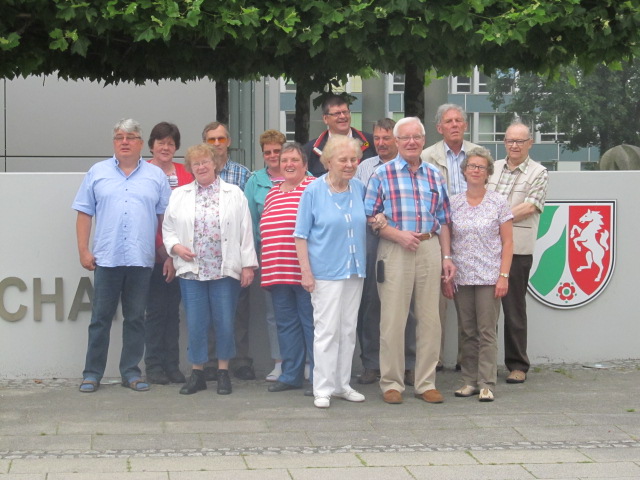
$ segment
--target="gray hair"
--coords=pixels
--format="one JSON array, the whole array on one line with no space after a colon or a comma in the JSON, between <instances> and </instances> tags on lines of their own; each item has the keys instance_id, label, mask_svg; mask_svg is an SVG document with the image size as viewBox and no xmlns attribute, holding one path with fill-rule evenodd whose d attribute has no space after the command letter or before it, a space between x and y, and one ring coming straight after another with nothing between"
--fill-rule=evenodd
<instances>
[{"instance_id":1,"label":"gray hair","mask_svg":"<svg viewBox=\"0 0 640 480\"><path fill-rule=\"evenodd\" d=\"M308 160L302 146L297 142L285 142L281 148L280 157L286 152L293 151L297 152L300 156L305 166L308 164Z\"/></svg>"},{"instance_id":2,"label":"gray hair","mask_svg":"<svg viewBox=\"0 0 640 480\"><path fill-rule=\"evenodd\" d=\"M142 130L139 122L135 120L131 119L122 119L116 123L113 128L113 132L114 134L119 131L123 131L129 133L135 133L142 137Z\"/></svg>"},{"instance_id":3,"label":"gray hair","mask_svg":"<svg viewBox=\"0 0 640 480\"><path fill-rule=\"evenodd\" d=\"M459 112L463 117L466 122L467 118L467 114L465 110L460 106L456 104L451 103L447 103L439 106L436 113L435 117L435 121L436 125L440 124L445 113L451 110L455 110Z\"/></svg>"},{"instance_id":4,"label":"gray hair","mask_svg":"<svg viewBox=\"0 0 640 480\"><path fill-rule=\"evenodd\" d=\"M530 127L526 124L524 123L518 118L511 122L509 126L508 125L507 130L512 127L517 127L521 126L525 128L527 132L527 136L531 139L531 131Z\"/></svg>"},{"instance_id":5,"label":"gray hair","mask_svg":"<svg viewBox=\"0 0 640 480\"><path fill-rule=\"evenodd\" d=\"M479 157L485 159L487 162L487 172L490 177L494 172L494 160L489 150L483 147L479 146L470 149L466 152L466 156L462 162L460 167L463 172L466 170L469 158L474 157Z\"/></svg>"},{"instance_id":6,"label":"gray hair","mask_svg":"<svg viewBox=\"0 0 640 480\"><path fill-rule=\"evenodd\" d=\"M404 125L411 123L415 123L419 125L422 135L426 134L425 128L421 120L417 117L406 117L399 120L395 125L393 131L394 136L398 137L398 132L400 128Z\"/></svg>"},{"instance_id":7,"label":"gray hair","mask_svg":"<svg viewBox=\"0 0 640 480\"><path fill-rule=\"evenodd\" d=\"M390 118L382 118L378 120L377 120L374 125L374 129L377 128L389 131L393 131L396 121Z\"/></svg>"}]
</instances>

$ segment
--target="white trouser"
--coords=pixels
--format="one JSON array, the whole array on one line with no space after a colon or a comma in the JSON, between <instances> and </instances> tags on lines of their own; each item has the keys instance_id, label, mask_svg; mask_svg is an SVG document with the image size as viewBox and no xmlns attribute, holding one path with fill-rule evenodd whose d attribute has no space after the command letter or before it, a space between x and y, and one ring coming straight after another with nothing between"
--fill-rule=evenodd
<instances>
[{"instance_id":1,"label":"white trouser","mask_svg":"<svg viewBox=\"0 0 640 480\"><path fill-rule=\"evenodd\" d=\"M342 393L351 389L350 385L352 362L356 339L357 316L363 287L363 279L354 275L348 279L332 281L326 280L316 280L314 291L310 294L314 311L314 359L313 386L314 396L330 396L335 393Z\"/></svg>"}]
</instances>

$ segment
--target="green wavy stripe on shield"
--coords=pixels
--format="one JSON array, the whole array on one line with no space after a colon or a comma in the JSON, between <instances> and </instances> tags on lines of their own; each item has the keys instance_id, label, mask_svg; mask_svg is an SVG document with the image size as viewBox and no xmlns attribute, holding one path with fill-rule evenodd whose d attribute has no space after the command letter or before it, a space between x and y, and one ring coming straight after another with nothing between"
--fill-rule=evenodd
<instances>
[{"instance_id":1,"label":"green wavy stripe on shield","mask_svg":"<svg viewBox=\"0 0 640 480\"><path fill-rule=\"evenodd\" d=\"M557 286L564 271L566 260L566 249L567 241L566 237L567 233L565 227L557 241L546 249L541 256L537 269L533 274L530 281L535 288L541 295L546 296ZM545 215L541 218L540 225L542 229L541 236L548 231L555 213L558 207L551 207L549 212L545 211Z\"/></svg>"}]
</instances>

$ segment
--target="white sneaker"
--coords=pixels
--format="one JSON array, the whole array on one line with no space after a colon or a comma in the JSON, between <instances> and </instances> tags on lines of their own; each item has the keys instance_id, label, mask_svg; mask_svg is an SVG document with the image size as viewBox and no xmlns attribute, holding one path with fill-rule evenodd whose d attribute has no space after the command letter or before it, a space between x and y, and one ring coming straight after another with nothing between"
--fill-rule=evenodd
<instances>
[{"instance_id":1,"label":"white sneaker","mask_svg":"<svg viewBox=\"0 0 640 480\"><path fill-rule=\"evenodd\" d=\"M271 382L276 382L281 374L282 374L282 362L276 362L274 369L266 376L266 381Z\"/></svg>"},{"instance_id":2,"label":"white sneaker","mask_svg":"<svg viewBox=\"0 0 640 480\"><path fill-rule=\"evenodd\" d=\"M309 380L310 376L310 365L309 363L305 363L304 372L304 378L305 380Z\"/></svg>"},{"instance_id":3,"label":"white sneaker","mask_svg":"<svg viewBox=\"0 0 640 480\"><path fill-rule=\"evenodd\" d=\"M340 393L334 393L333 396L338 397L351 402L365 402L365 396L353 389Z\"/></svg>"},{"instance_id":4,"label":"white sneaker","mask_svg":"<svg viewBox=\"0 0 640 480\"><path fill-rule=\"evenodd\" d=\"M324 396L316 396L314 400L314 403L315 407L320 408L329 408L330 406L330 397Z\"/></svg>"}]
</instances>

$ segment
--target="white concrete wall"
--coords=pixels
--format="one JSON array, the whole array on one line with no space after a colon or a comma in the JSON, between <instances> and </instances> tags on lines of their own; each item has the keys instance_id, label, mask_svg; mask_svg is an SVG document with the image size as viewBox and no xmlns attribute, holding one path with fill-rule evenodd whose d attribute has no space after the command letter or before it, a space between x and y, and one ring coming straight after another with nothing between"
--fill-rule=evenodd
<instances>
[{"instance_id":1,"label":"white concrete wall","mask_svg":"<svg viewBox=\"0 0 640 480\"><path fill-rule=\"evenodd\" d=\"M82 310L75 321L68 318L80 278L94 276L79 266L75 236L75 213L70 207L83 175L78 173L0 173L0 217L1 221L0 250L0 285L7 285L7 278L20 278L26 285L26 291L20 291L15 285L0 289L0 306L10 314L18 312L22 304L27 309L22 319L10 322L0 314L0 378L25 378L80 377L83 368L90 312ZM602 360L640 357L640 323L637 319L640 306L637 283L640 260L637 249L640 228L636 209L640 199L640 172L551 172L549 199L580 200L618 199L617 238L617 262L613 276L606 290L594 301L583 307L570 310L559 310L546 307L529 296L529 351L532 362L593 362ZM263 295L255 295L251 331L252 353L258 369L264 372L270 370L267 341L260 306ZM40 322L34 319L34 278L42 280L42 294L54 294L55 278L62 278L62 320L56 320L55 304L44 303ZM118 376L117 366L121 343L121 321L119 315L113 325L107 376ZM455 310L450 308L448 325L449 341L445 349L447 363L455 364ZM184 345L187 335L182 328L182 369L187 370ZM356 359L354 369L359 370L361 364Z\"/></svg>"},{"instance_id":2,"label":"white concrete wall","mask_svg":"<svg viewBox=\"0 0 640 480\"><path fill-rule=\"evenodd\" d=\"M181 157L188 146L201 142L201 134L203 126L216 119L214 82L205 80L186 82L171 81L151 82L141 86L128 83L106 86L97 82L61 80L53 76L30 77L1 81L5 88L0 100L6 119L0 115L0 171L13 172L54 172L87 171L92 164L112 154L112 126L122 118L133 118L141 123L145 145L143 156L150 157L146 144L152 127L160 121L168 121L176 124L181 131L182 145L176 156Z\"/></svg>"}]
</instances>

